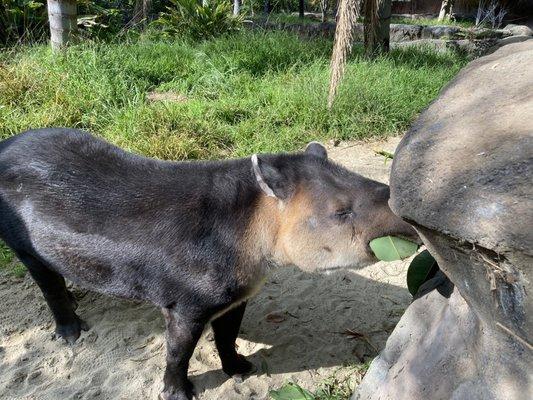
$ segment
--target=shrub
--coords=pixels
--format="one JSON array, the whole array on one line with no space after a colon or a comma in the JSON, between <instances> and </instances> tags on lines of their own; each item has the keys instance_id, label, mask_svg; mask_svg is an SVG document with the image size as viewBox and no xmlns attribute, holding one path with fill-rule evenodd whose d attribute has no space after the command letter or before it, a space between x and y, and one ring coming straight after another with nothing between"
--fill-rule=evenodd
<instances>
[{"instance_id":1,"label":"shrub","mask_svg":"<svg viewBox=\"0 0 533 400\"><path fill-rule=\"evenodd\" d=\"M241 26L243 21L241 16L233 16L231 12L232 6L230 2L226 0L207 0L202 2L201 0L171 0L172 6L167 7L167 12L160 13L160 16L153 24L161 28L164 35L172 36L177 35L187 35L195 39L206 39L215 37L226 33L238 31Z\"/></svg>"},{"instance_id":2,"label":"shrub","mask_svg":"<svg viewBox=\"0 0 533 400\"><path fill-rule=\"evenodd\" d=\"M47 12L45 0L2 0L2 4L0 7L0 45L6 45L17 41L24 42L40 40L47 35Z\"/></svg>"}]
</instances>

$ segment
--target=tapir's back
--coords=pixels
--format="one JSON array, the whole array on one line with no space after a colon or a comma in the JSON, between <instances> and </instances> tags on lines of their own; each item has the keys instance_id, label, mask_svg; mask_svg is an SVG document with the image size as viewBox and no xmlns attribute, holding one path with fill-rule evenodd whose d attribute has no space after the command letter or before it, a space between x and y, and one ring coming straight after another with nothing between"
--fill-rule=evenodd
<instances>
[{"instance_id":1,"label":"tapir's back","mask_svg":"<svg viewBox=\"0 0 533 400\"><path fill-rule=\"evenodd\" d=\"M168 232L178 233L180 216L179 185L170 185L172 164L137 156L124 151L81 131L70 129L43 129L25 132L0 143L0 237L16 250L33 254L48 261L61 274L90 288L95 288L105 274L111 274L111 268L126 272L120 283L129 286L127 269L153 266L153 260L147 260L147 254L157 254L170 240ZM112 292L122 296L122 288L114 287ZM156 256L157 260L164 266L164 257ZM176 187L176 193L169 193L168 187Z\"/></svg>"},{"instance_id":2,"label":"tapir's back","mask_svg":"<svg viewBox=\"0 0 533 400\"><path fill-rule=\"evenodd\" d=\"M228 254L208 258L197 267L193 266L211 251L208 241L198 248L197 239L213 229L212 214L205 211L205 206L216 211L218 202L213 182L218 179L220 186L231 186L231 182L224 178L213 178L213 170L224 176L243 162L217 163L176 163L159 161L128 153L87 133L71 129L42 129L25 132L0 143L0 238L16 251L29 253L49 264L50 268L85 287L115 295L137 298L146 298L145 284L164 279L167 283L149 292L150 300L160 303L172 281L177 266L181 271L195 267L195 273L202 273L209 263L226 263Z\"/></svg>"}]
</instances>

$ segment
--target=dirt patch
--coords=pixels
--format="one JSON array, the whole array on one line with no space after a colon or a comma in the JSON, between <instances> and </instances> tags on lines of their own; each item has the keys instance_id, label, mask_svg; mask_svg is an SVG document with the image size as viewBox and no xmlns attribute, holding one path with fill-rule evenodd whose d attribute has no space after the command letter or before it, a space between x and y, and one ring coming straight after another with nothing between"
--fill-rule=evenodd
<instances>
[{"instance_id":1,"label":"dirt patch","mask_svg":"<svg viewBox=\"0 0 533 400\"><path fill-rule=\"evenodd\" d=\"M259 371L239 385L222 373L210 328L204 333L191 360L189 373L202 400L256 400L268 398L268 391L290 380L310 389L344 365L362 363L383 347L387 338L410 301L410 296L405 287L405 275L409 262L378 263L359 270L337 271L328 275L312 274L289 268L279 269L270 278L258 295L249 303L237 344L241 353L248 355ZM124 399L133 400L156 399L162 387L162 379L165 362L164 325L160 311L150 304L121 300L75 288L75 293L79 300L78 314L89 323L91 329L72 347L51 339L53 328L52 318L39 290L28 276L22 280L0 274L0 399ZM373 150L393 151L400 139L394 138L385 142L363 143L342 143L330 150L330 158L362 174L384 182L388 180L391 163ZM367 336L368 340L358 336L358 332Z\"/></svg>"}]
</instances>

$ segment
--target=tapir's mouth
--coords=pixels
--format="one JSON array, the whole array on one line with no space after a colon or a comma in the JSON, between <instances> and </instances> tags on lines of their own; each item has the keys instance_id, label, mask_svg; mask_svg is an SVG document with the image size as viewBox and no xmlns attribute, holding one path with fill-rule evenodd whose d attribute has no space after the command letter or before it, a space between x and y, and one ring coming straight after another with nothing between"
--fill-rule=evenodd
<instances>
[{"instance_id":1,"label":"tapir's mouth","mask_svg":"<svg viewBox=\"0 0 533 400\"><path fill-rule=\"evenodd\" d=\"M379 235L370 239L366 244L366 251L369 256L375 261L379 261L371 247L370 244L374 239L377 239L382 237L389 236L395 237L412 242L416 244L420 247L424 243L413 228L413 232L406 233L406 232L397 233L393 232L387 232Z\"/></svg>"}]
</instances>

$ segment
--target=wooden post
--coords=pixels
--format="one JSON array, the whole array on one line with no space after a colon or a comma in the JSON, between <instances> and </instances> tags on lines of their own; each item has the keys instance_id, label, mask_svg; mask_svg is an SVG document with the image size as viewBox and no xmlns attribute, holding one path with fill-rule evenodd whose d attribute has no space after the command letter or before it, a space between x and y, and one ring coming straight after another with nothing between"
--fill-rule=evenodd
<instances>
[{"instance_id":1,"label":"wooden post","mask_svg":"<svg viewBox=\"0 0 533 400\"><path fill-rule=\"evenodd\" d=\"M233 3L233 15L237 16L238 14L239 16L241 4L241 0L234 0Z\"/></svg>"},{"instance_id":2,"label":"wooden post","mask_svg":"<svg viewBox=\"0 0 533 400\"><path fill-rule=\"evenodd\" d=\"M50 31L51 46L53 50L59 50L73 40L74 35L77 30L77 5L75 0L47 0Z\"/></svg>"}]
</instances>

